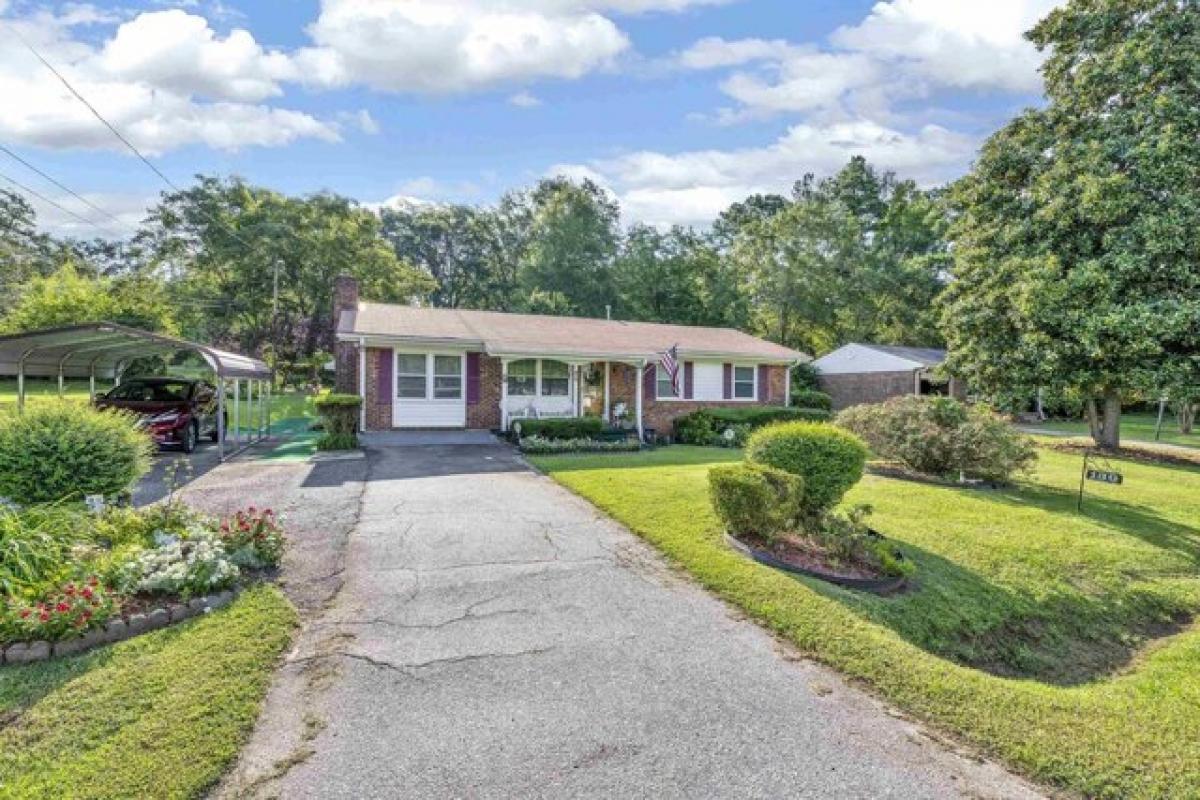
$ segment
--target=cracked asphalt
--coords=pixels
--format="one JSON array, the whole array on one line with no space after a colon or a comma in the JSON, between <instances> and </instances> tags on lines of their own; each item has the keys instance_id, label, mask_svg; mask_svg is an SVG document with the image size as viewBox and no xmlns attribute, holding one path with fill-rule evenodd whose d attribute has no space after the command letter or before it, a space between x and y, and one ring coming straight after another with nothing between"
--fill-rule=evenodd
<instances>
[{"instance_id":1,"label":"cracked asphalt","mask_svg":"<svg viewBox=\"0 0 1200 800\"><path fill-rule=\"evenodd\" d=\"M507 445L426 445L377 447L370 452L361 485L347 474L340 485L345 499L357 497L359 514L343 549L331 548L321 563L304 566L312 574L341 574L343 582L320 608L311 609L296 646L272 689L257 729L238 767L214 794L229 797L336 798L459 797L472 798L607 797L1038 798L1037 790L991 763L954 750L825 669L802 658L668 567L656 552L585 502L527 468Z\"/></svg>"}]
</instances>

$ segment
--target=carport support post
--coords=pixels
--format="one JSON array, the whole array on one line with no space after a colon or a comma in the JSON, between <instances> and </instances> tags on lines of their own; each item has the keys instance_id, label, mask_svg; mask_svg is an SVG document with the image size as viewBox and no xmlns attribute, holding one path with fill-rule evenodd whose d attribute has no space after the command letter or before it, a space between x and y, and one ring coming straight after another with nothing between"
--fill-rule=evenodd
<instances>
[{"instance_id":1,"label":"carport support post","mask_svg":"<svg viewBox=\"0 0 1200 800\"><path fill-rule=\"evenodd\" d=\"M233 378L233 442L235 451L239 448L240 440L239 436L240 432L240 378Z\"/></svg>"},{"instance_id":2,"label":"carport support post","mask_svg":"<svg viewBox=\"0 0 1200 800\"><path fill-rule=\"evenodd\" d=\"M94 401L96 394L95 365L94 361L90 364L89 375L89 398Z\"/></svg>"},{"instance_id":3,"label":"carport support post","mask_svg":"<svg viewBox=\"0 0 1200 800\"><path fill-rule=\"evenodd\" d=\"M247 387L247 406L248 426L254 419L255 410L254 403L254 397L253 393L254 383L254 379L247 379L246 385ZM251 441L255 438L248 430L247 437L247 442Z\"/></svg>"},{"instance_id":4,"label":"carport support post","mask_svg":"<svg viewBox=\"0 0 1200 800\"><path fill-rule=\"evenodd\" d=\"M225 381L223 377L218 377L218 417L217 421L218 433L218 453L220 461L224 461L225 455L225 438L226 434L225 415Z\"/></svg>"}]
</instances>

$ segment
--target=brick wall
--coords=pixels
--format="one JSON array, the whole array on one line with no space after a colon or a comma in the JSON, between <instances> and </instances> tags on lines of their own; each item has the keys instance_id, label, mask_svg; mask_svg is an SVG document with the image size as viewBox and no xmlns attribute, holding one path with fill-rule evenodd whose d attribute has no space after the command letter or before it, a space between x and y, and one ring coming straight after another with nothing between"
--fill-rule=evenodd
<instances>
[{"instance_id":1,"label":"brick wall","mask_svg":"<svg viewBox=\"0 0 1200 800\"><path fill-rule=\"evenodd\" d=\"M674 420L683 415L705 408L717 408L721 407L740 408L756 404L743 401L661 401L643 398L643 420L645 426L654 428L657 434L668 435L672 433ZM614 407L617 402L626 402L632 419L636 406L636 390L637 368L623 364L612 364L610 379L610 400ZM784 405L786 398L786 366L768 366L768 393L765 405Z\"/></svg>"},{"instance_id":2,"label":"brick wall","mask_svg":"<svg viewBox=\"0 0 1200 800\"><path fill-rule=\"evenodd\" d=\"M494 357L480 356L479 400L474 403L468 402L466 410L467 427L473 429L497 429L501 426L500 411L502 368L500 359Z\"/></svg>"},{"instance_id":3,"label":"brick wall","mask_svg":"<svg viewBox=\"0 0 1200 800\"><path fill-rule=\"evenodd\" d=\"M392 428L393 410L393 404L391 400L392 391L389 386L385 401L379 401L379 373L380 353L385 352L390 355L391 351L368 347L366 351L367 356L366 371L366 391L364 397L366 412L366 424L367 430L386 430Z\"/></svg>"},{"instance_id":4,"label":"brick wall","mask_svg":"<svg viewBox=\"0 0 1200 800\"><path fill-rule=\"evenodd\" d=\"M910 371L886 372L828 375L820 375L818 379L821 390L829 394L833 401L833 410L840 410L855 405L867 403L878 403L893 397L913 394L915 387L914 373Z\"/></svg>"}]
</instances>

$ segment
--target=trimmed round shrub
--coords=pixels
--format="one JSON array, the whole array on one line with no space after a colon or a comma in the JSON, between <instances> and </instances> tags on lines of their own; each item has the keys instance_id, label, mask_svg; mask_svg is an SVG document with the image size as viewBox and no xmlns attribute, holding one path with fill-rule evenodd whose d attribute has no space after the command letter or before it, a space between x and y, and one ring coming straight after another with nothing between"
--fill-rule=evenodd
<instances>
[{"instance_id":1,"label":"trimmed round shrub","mask_svg":"<svg viewBox=\"0 0 1200 800\"><path fill-rule=\"evenodd\" d=\"M791 404L795 407L805 409L820 409L826 411L832 410L832 399L830 395L824 392L812 389L804 389L793 393L791 397Z\"/></svg>"},{"instance_id":2,"label":"trimmed round shrub","mask_svg":"<svg viewBox=\"0 0 1200 800\"><path fill-rule=\"evenodd\" d=\"M87 495L98 494L110 497L126 493L149 469L153 443L148 434L135 428L135 418L125 412L96 409L83 404L57 401L29 406L22 414L0 414L0 496L21 505L83 499Z\"/></svg>"},{"instance_id":3,"label":"trimmed round shrub","mask_svg":"<svg viewBox=\"0 0 1200 800\"><path fill-rule=\"evenodd\" d=\"M714 466L708 473L710 495L715 511L727 530L733 534L754 535L770 541L778 534L795 526L800 513L804 490L804 480L799 476L769 466L747 463Z\"/></svg>"},{"instance_id":4,"label":"trimmed round shrub","mask_svg":"<svg viewBox=\"0 0 1200 800\"><path fill-rule=\"evenodd\" d=\"M779 469L804 478L803 510L806 515L813 516L835 505L862 476L868 451L863 442L855 435L827 424L807 422L793 422L764 427L750 436L745 451L747 460Z\"/></svg>"}]
</instances>

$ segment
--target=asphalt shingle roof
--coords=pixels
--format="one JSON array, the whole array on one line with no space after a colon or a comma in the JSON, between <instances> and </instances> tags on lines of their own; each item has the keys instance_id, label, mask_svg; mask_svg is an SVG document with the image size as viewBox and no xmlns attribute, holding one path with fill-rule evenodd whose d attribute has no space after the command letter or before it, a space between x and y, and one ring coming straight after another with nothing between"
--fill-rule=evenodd
<instances>
[{"instance_id":1,"label":"asphalt shingle roof","mask_svg":"<svg viewBox=\"0 0 1200 800\"><path fill-rule=\"evenodd\" d=\"M650 357L677 344L682 355L709 355L783 362L810 359L805 354L734 329L459 309L448 309L361 302L357 308L341 312L338 328L340 334L420 339L481 346L489 353L509 355L540 354L588 357Z\"/></svg>"}]
</instances>

